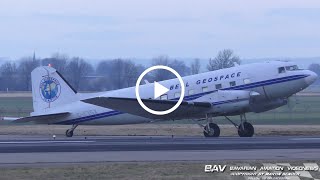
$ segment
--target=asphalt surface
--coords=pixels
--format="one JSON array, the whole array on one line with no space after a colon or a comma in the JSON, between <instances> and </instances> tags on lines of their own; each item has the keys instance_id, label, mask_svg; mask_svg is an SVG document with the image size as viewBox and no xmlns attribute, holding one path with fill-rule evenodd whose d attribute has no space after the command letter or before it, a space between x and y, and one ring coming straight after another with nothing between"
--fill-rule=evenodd
<instances>
[{"instance_id":1,"label":"asphalt surface","mask_svg":"<svg viewBox=\"0 0 320 180\"><path fill-rule=\"evenodd\" d=\"M54 139L51 137L29 136L8 136L2 135L0 138L0 166L23 164L70 163L107 162L150 161L199 161L222 160L320 160L320 137L289 136L287 137L254 137L250 138L230 137L211 138L197 137L173 137L127 136L91 136L87 137L81 136L76 136L72 138L58 137Z\"/></svg>"},{"instance_id":2,"label":"asphalt surface","mask_svg":"<svg viewBox=\"0 0 320 180\"><path fill-rule=\"evenodd\" d=\"M230 137L211 138L197 137L137 137L132 136L116 137L96 137L92 137L55 138L57 139L49 138L22 138L14 140L6 140L0 137L0 153L23 153L46 152L90 152L113 151L163 151L186 150L232 150L267 149L320 149L320 137L254 137L250 138Z\"/></svg>"}]
</instances>

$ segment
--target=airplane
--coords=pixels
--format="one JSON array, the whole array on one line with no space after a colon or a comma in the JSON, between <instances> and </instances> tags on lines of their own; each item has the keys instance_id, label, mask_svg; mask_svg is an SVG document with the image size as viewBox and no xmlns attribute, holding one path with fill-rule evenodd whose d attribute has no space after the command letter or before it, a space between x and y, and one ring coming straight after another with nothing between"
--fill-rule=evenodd
<instances>
[{"instance_id":1,"label":"airplane","mask_svg":"<svg viewBox=\"0 0 320 180\"><path fill-rule=\"evenodd\" d=\"M252 124L247 121L245 114L249 112L259 113L271 110L286 105L289 97L306 88L312 84L317 78L317 74L309 70L300 69L294 62L284 61L267 61L269 62L254 63L182 77L185 88L185 95L181 104L176 110L171 113L164 115L154 115L144 110L137 101L135 93L135 87L131 87L117 90L94 93L78 93L63 77L57 70L52 67L46 66L41 66L34 69L31 74L32 85L33 111L30 116L16 119L12 122L22 123L29 122L40 124L73 125L71 128L66 130L66 137L72 137L74 131L78 125L113 125L147 123L158 121L191 119L196 123L203 128L203 133L205 137L220 137L220 128L214 121L214 117L223 116L234 125L240 137L252 137L254 134L254 128ZM179 98L181 93L181 88L178 79L177 78L153 83L147 81L139 86L140 96L145 105L150 108L156 110L166 110L175 105ZM155 96L154 91L155 85L168 89ZM235 116L240 115L242 121L238 124L231 120L228 116Z\"/></svg>"}]
</instances>

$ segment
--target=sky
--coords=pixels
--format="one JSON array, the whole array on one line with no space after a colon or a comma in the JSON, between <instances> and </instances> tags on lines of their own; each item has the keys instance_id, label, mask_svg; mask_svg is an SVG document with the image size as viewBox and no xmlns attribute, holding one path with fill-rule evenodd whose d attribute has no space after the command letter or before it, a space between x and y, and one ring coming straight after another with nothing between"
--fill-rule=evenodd
<instances>
[{"instance_id":1,"label":"sky","mask_svg":"<svg viewBox=\"0 0 320 180\"><path fill-rule=\"evenodd\" d=\"M288 57L296 58L303 57L320 57L320 0L270 0L266 1L248 0L163 0L63 0L0 0L0 56L13 59L32 55L34 50L39 57L47 57L56 52L93 59L124 58L141 58L145 59L163 55L172 57L195 58L207 58L214 57L219 50L229 48L242 58L250 59L271 57L275 58Z\"/></svg>"}]
</instances>

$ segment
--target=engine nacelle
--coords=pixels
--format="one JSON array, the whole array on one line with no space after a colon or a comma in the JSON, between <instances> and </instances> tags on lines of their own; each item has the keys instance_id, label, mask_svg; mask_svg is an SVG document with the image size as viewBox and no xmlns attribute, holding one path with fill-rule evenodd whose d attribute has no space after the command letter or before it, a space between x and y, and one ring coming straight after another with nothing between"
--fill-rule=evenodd
<instances>
[{"instance_id":1,"label":"engine nacelle","mask_svg":"<svg viewBox=\"0 0 320 180\"><path fill-rule=\"evenodd\" d=\"M257 103L251 103L250 106L250 110L253 112L258 113L268 111L282 106L287 104L287 99L278 99L270 101L269 101Z\"/></svg>"},{"instance_id":2,"label":"engine nacelle","mask_svg":"<svg viewBox=\"0 0 320 180\"><path fill-rule=\"evenodd\" d=\"M252 91L238 90L219 90L217 91L201 97L195 101L208 101L212 103L212 108L210 112L216 115L227 115L240 114L245 112L249 110L250 106L250 100L252 96L256 96L260 94Z\"/></svg>"}]
</instances>

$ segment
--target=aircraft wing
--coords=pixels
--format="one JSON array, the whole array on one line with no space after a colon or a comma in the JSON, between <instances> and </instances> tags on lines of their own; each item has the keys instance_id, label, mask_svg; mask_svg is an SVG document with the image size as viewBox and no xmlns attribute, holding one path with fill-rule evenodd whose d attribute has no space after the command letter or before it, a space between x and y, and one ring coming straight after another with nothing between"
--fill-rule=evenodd
<instances>
[{"instance_id":1,"label":"aircraft wing","mask_svg":"<svg viewBox=\"0 0 320 180\"><path fill-rule=\"evenodd\" d=\"M17 119L11 122L16 123L20 123L33 122L41 124L49 124L53 122L57 121L61 118L68 116L71 113L67 112L63 112L61 113L49 114L33 116L25 117Z\"/></svg>"},{"instance_id":2,"label":"aircraft wing","mask_svg":"<svg viewBox=\"0 0 320 180\"><path fill-rule=\"evenodd\" d=\"M206 112L211 108L211 104L208 102L191 102L183 101L179 107L173 112L166 115L154 115L148 112L141 107L138 102L137 99L133 98L108 97L96 97L93 98L82 100L83 102L115 110L122 112L140 116L153 119L181 119L187 117L191 117L197 114ZM163 111L169 109L175 105L178 101L168 100L160 100L146 99L142 99L145 105L151 109L158 111Z\"/></svg>"}]
</instances>

